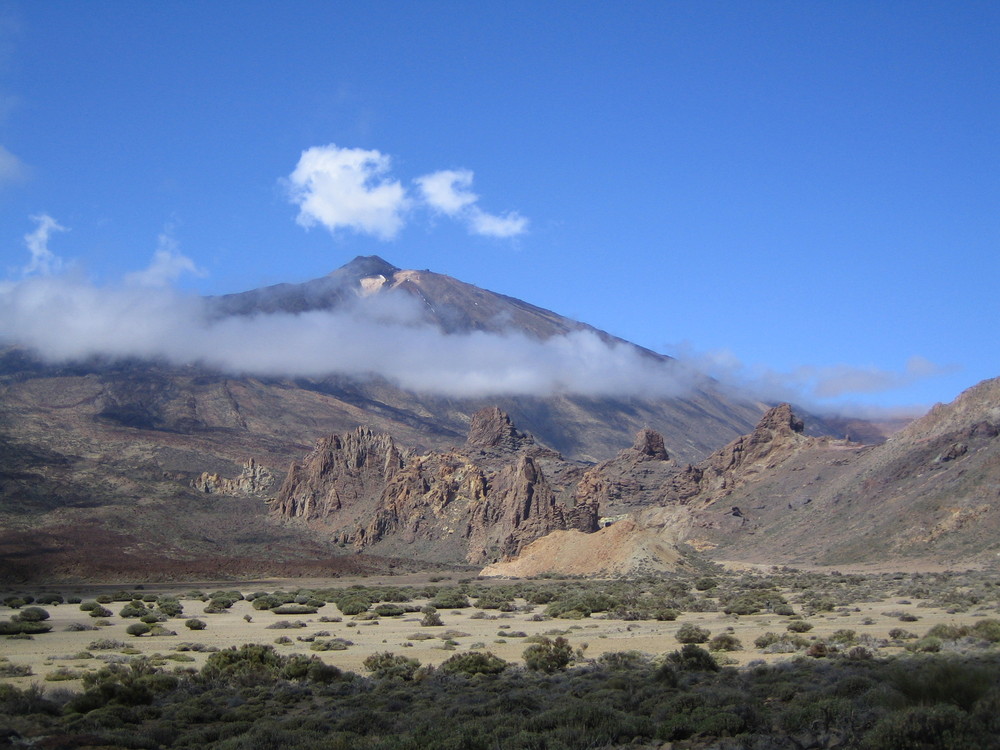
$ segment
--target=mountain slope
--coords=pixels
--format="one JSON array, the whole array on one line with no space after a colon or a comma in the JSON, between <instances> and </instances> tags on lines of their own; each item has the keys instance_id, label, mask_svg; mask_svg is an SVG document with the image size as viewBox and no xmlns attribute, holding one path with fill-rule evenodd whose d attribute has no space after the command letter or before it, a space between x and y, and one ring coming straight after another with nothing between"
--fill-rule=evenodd
<instances>
[{"instance_id":1,"label":"mountain slope","mask_svg":"<svg viewBox=\"0 0 1000 750\"><path fill-rule=\"evenodd\" d=\"M0 348L0 575L76 575L97 559L106 575L172 568L211 573L227 560L240 559L255 571L277 570L344 553L307 529L276 524L262 501L284 481L286 469L324 435L349 433L362 424L420 452L462 444L474 413L495 404L545 444L575 460L600 461L629 446L636 431L648 426L662 433L671 456L694 461L753 426L764 406L721 393L707 379L678 397L547 395L461 398L409 392L380 377L251 377L195 365L170 365L162 361L93 359L49 365L23 347ZM519 335L539 342L582 331L624 347L632 346L552 312L430 272L400 270L377 258L359 258L320 280L210 299L206 304L216 319L348 309L358 301L396 293L414 302L423 322L453 335L468 332ZM253 497L225 495L238 485L202 480L202 474L236 478L251 457L275 480L272 488L257 487ZM659 363L668 359L634 347L640 356Z\"/></svg>"},{"instance_id":2,"label":"mountain slope","mask_svg":"<svg viewBox=\"0 0 1000 750\"><path fill-rule=\"evenodd\" d=\"M823 438L809 438L794 430L794 417L786 406L769 411L753 433L730 444L663 486L659 505L640 514L642 525L657 528L672 539L683 540L717 558L780 564L809 564L887 563L914 560L955 564L996 563L1000 542L1000 378L970 388L951 404L939 405L879 446L864 446Z\"/></svg>"}]
</instances>

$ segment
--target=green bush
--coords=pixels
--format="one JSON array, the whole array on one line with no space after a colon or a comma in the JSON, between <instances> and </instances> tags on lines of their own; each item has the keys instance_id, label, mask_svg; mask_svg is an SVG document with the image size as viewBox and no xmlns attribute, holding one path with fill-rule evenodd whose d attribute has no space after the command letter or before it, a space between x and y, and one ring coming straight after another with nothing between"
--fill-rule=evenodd
<instances>
[{"instance_id":1,"label":"green bush","mask_svg":"<svg viewBox=\"0 0 1000 750\"><path fill-rule=\"evenodd\" d=\"M192 618L185 621L185 626L191 630L204 630L207 626L206 622L196 618Z\"/></svg>"},{"instance_id":2,"label":"green bush","mask_svg":"<svg viewBox=\"0 0 1000 750\"><path fill-rule=\"evenodd\" d=\"M675 635L677 641L684 644L698 644L708 642L711 635L710 631L697 626L692 623L685 623L680 627Z\"/></svg>"},{"instance_id":3,"label":"green bush","mask_svg":"<svg viewBox=\"0 0 1000 750\"><path fill-rule=\"evenodd\" d=\"M460 654L455 654L440 665L440 669L449 673L457 673L469 675L484 674L489 675L498 674L508 667L509 663L489 652L467 652Z\"/></svg>"},{"instance_id":4,"label":"green bush","mask_svg":"<svg viewBox=\"0 0 1000 750\"><path fill-rule=\"evenodd\" d=\"M708 647L710 651L738 651L743 649L741 641L734 635L727 633L723 633L712 638L708 643Z\"/></svg>"},{"instance_id":5,"label":"green bush","mask_svg":"<svg viewBox=\"0 0 1000 750\"><path fill-rule=\"evenodd\" d=\"M50 615L47 611L39 607L31 606L22 609L17 613L11 617L12 621L27 623L37 623L49 619Z\"/></svg>"},{"instance_id":6,"label":"green bush","mask_svg":"<svg viewBox=\"0 0 1000 750\"><path fill-rule=\"evenodd\" d=\"M563 669L573 660L573 651L568 641L560 635L554 641L544 637L540 642L528 646L523 652L522 656L528 669L550 673Z\"/></svg>"},{"instance_id":7,"label":"green bush","mask_svg":"<svg viewBox=\"0 0 1000 750\"><path fill-rule=\"evenodd\" d=\"M789 632L800 633L808 632L814 628L813 624L802 620L796 620L788 624L786 628Z\"/></svg>"},{"instance_id":8,"label":"green bush","mask_svg":"<svg viewBox=\"0 0 1000 750\"><path fill-rule=\"evenodd\" d=\"M953 705L934 705L913 707L884 716L866 736L866 747L872 750L966 750L970 748L991 746L991 740L976 733L967 715Z\"/></svg>"},{"instance_id":9,"label":"green bush","mask_svg":"<svg viewBox=\"0 0 1000 750\"><path fill-rule=\"evenodd\" d=\"M139 622L129 625L126 629L126 633L136 637L144 635L151 631L151 627L144 623Z\"/></svg>"},{"instance_id":10,"label":"green bush","mask_svg":"<svg viewBox=\"0 0 1000 750\"><path fill-rule=\"evenodd\" d=\"M695 644L685 644L680 651L673 652L667 656L667 661L685 671L719 671L720 667L708 651Z\"/></svg>"},{"instance_id":11,"label":"green bush","mask_svg":"<svg viewBox=\"0 0 1000 750\"><path fill-rule=\"evenodd\" d=\"M406 681L412 680L420 666L420 662L415 659L396 655L391 652L381 652L370 655L363 662L364 668L372 673L374 677L381 679L398 679Z\"/></svg>"}]
</instances>

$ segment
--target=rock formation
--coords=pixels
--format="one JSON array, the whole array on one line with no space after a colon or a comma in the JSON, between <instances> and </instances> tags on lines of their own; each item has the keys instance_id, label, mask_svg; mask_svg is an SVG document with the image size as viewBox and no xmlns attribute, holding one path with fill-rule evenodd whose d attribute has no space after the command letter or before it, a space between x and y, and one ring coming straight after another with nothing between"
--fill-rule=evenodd
<instances>
[{"instance_id":1,"label":"rock formation","mask_svg":"<svg viewBox=\"0 0 1000 750\"><path fill-rule=\"evenodd\" d=\"M199 491L208 494L217 494L248 497L255 496L260 496L269 491L274 483L275 478L270 470L256 462L253 457L244 462L243 469L238 477L231 479L223 477L216 473L204 472L192 482L192 486Z\"/></svg>"},{"instance_id":2,"label":"rock formation","mask_svg":"<svg viewBox=\"0 0 1000 750\"><path fill-rule=\"evenodd\" d=\"M533 437L517 432L508 415L492 406L473 415L465 447L419 455L402 453L389 437L361 428L345 437L333 436L323 439L301 464L293 464L271 508L279 518L306 521L330 533L334 539L363 551L370 549L389 554L417 553L426 559L480 563L515 557L527 543L555 530L575 529L586 532L597 530L597 504L590 502L561 502L548 480L542 465L553 465L556 474L576 476L556 453L534 443Z\"/></svg>"},{"instance_id":3,"label":"rock formation","mask_svg":"<svg viewBox=\"0 0 1000 750\"><path fill-rule=\"evenodd\" d=\"M363 509L404 466L404 455L389 435L373 433L369 428L360 427L343 436L335 435L320 439L313 450L302 463L292 464L274 502L274 510L279 516L309 520L325 519L346 506L355 512Z\"/></svg>"}]
</instances>

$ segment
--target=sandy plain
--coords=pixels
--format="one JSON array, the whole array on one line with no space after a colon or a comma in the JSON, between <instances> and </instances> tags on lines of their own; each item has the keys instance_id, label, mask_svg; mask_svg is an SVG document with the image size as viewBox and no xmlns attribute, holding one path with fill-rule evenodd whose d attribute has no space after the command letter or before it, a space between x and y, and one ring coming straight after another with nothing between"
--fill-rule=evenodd
<instances>
[{"instance_id":1,"label":"sandy plain","mask_svg":"<svg viewBox=\"0 0 1000 750\"><path fill-rule=\"evenodd\" d=\"M10 664L30 667L31 675L0 679L21 688L36 682L48 690L60 688L80 690L82 674L100 669L110 659L122 660L138 654L164 659L163 669L202 667L209 652L176 650L184 642L220 649L249 643L272 644L283 655L298 653L317 657L342 669L364 674L363 661L372 653L390 651L435 666L459 651L486 650L510 662L521 662L527 636L563 636L589 660L610 652L634 650L658 656L681 648L675 634L688 622L717 634L728 632L740 640L743 650L715 653L721 664L745 665L757 659L770 662L796 657L788 653L768 653L754 646L755 639L768 632L783 634L792 618L771 613L738 616L717 612L685 612L675 621L625 621L598 614L579 620L551 618L533 619L545 606L510 613L472 608L439 611L443 626L422 627L420 613L362 621L342 614L334 603L328 604L313 615L278 615L266 610L254 610L249 601L240 601L220 614L204 614L205 602L183 597L188 590L239 590L243 592L343 587L353 584L401 586L427 584L427 576L413 575L381 578L282 581L210 582L163 585L146 584L141 594L166 593L179 597L185 613L162 624L177 635L156 637L127 635L126 628L137 620L119 617L123 601L104 605L114 613L108 625L84 632L67 629L74 623L93 625L93 620L75 604L46 605L52 630L28 640L0 638L0 657ZM903 628L921 636L938 623L970 625L983 616L997 616L993 611L952 613L924 602L892 598L861 602L805 617L814 628L801 635L808 640L828 640L837 630L854 630L863 644L882 656L902 652L902 645L886 645L891 628ZM120 586L49 587L49 591L91 600L98 594L122 590ZM317 652L310 649L313 639L343 638L353 643L346 650ZM120 641L127 646L109 650L90 649L90 643L104 639ZM208 626L202 631L191 631L184 624L187 618L201 618ZM280 621L301 621L305 627L279 629L268 627ZM0 619L8 619L16 611L0 606ZM74 679L53 679L54 673L73 675ZM912 615L916 621L901 621L900 614ZM407 604L423 606L428 600L415 600ZM435 585L453 585L455 580L444 580ZM284 635L291 643L275 644ZM340 622L322 622L322 616Z\"/></svg>"}]
</instances>

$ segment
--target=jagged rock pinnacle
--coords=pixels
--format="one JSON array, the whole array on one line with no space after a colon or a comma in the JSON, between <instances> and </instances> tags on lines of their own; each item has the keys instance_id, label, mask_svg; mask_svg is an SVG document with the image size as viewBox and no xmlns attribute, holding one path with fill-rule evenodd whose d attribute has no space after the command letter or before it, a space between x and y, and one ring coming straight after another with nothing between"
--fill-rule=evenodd
<instances>
[{"instance_id":1,"label":"jagged rock pinnacle","mask_svg":"<svg viewBox=\"0 0 1000 750\"><path fill-rule=\"evenodd\" d=\"M493 406L479 410L473 415L467 439L467 445L483 448L488 447L497 447L516 450L525 445L535 442L531 436L518 431L512 423L508 415L497 407Z\"/></svg>"}]
</instances>

